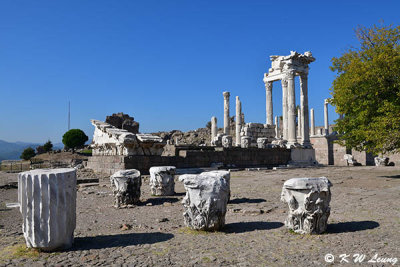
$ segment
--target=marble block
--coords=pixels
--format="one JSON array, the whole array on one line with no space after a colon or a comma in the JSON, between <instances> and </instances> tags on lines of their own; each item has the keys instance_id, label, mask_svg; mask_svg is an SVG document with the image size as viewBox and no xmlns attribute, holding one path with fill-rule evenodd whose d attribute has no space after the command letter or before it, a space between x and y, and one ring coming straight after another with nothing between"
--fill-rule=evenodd
<instances>
[{"instance_id":1,"label":"marble block","mask_svg":"<svg viewBox=\"0 0 400 267\"><path fill-rule=\"evenodd\" d=\"M282 189L281 198L282 201L288 204L289 208L289 213L285 223L286 226L297 233L304 234L321 234L327 229L327 221L330 214L330 205L331 195L330 188L332 185L330 181L325 177L321 177L319 178L293 178L285 182Z\"/></svg>"},{"instance_id":2,"label":"marble block","mask_svg":"<svg viewBox=\"0 0 400 267\"><path fill-rule=\"evenodd\" d=\"M268 147L268 138L257 138L257 144L258 148L264 149Z\"/></svg>"},{"instance_id":3,"label":"marble block","mask_svg":"<svg viewBox=\"0 0 400 267\"><path fill-rule=\"evenodd\" d=\"M27 247L39 248L45 251L52 251L60 249L66 249L72 246L73 240L73 235L76 224L76 170L72 168L64 168L60 169L38 169L20 173L18 176L18 200L23 220L22 228L26 242Z\"/></svg>"},{"instance_id":4,"label":"marble block","mask_svg":"<svg viewBox=\"0 0 400 267\"><path fill-rule=\"evenodd\" d=\"M184 222L187 227L198 230L220 230L225 224L225 217L229 193L229 185L224 176L226 174L214 172L205 172L198 175L188 174L180 176L180 180L184 182L184 186L186 190L186 195L182 201L185 210L183 214L184 218Z\"/></svg>"},{"instance_id":5,"label":"marble block","mask_svg":"<svg viewBox=\"0 0 400 267\"><path fill-rule=\"evenodd\" d=\"M241 139L241 147L244 148L249 148L251 144L251 137L246 136L242 136Z\"/></svg>"},{"instance_id":6,"label":"marble block","mask_svg":"<svg viewBox=\"0 0 400 267\"><path fill-rule=\"evenodd\" d=\"M225 148L231 148L232 146L233 140L231 135L226 135L222 136L222 146Z\"/></svg>"},{"instance_id":7,"label":"marble block","mask_svg":"<svg viewBox=\"0 0 400 267\"><path fill-rule=\"evenodd\" d=\"M129 169L127 170L120 170L115 173L110 177L111 185L112 186L115 199L115 206L118 207L129 205L134 205L140 203L140 198L141 190L140 192L141 182L141 175L139 171L135 169Z\"/></svg>"},{"instance_id":8,"label":"marble block","mask_svg":"<svg viewBox=\"0 0 400 267\"><path fill-rule=\"evenodd\" d=\"M150 180L149 185L150 183L151 193L152 195L161 196L165 196L174 195L175 191L174 192L175 184L174 179L176 171L176 168L173 166L161 166L159 167L151 167L149 173L150 171Z\"/></svg>"}]
</instances>

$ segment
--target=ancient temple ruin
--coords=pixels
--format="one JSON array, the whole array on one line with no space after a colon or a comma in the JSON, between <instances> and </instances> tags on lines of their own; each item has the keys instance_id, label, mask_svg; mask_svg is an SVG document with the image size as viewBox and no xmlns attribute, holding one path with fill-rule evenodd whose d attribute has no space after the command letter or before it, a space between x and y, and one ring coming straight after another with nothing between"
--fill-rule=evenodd
<instances>
[{"instance_id":1,"label":"ancient temple ruin","mask_svg":"<svg viewBox=\"0 0 400 267\"><path fill-rule=\"evenodd\" d=\"M309 131L308 95L308 73L309 69L308 65L315 60L310 51L303 54L293 51L292 50L289 56L270 56L272 65L268 73L264 73L264 80L266 91L266 123L269 125L273 125L273 114L272 91L274 81L281 81L282 87L282 101L283 129L282 135L289 148L298 145L296 133L296 109L295 86L295 76L300 76L300 124L299 126L301 134L301 145L306 148L310 148Z\"/></svg>"}]
</instances>

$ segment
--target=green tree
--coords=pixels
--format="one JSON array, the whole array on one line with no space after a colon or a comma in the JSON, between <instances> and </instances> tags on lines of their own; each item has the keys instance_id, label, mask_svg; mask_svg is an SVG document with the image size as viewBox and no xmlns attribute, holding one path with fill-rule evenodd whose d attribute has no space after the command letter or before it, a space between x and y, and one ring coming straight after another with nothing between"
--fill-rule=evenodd
<instances>
[{"instance_id":1,"label":"green tree","mask_svg":"<svg viewBox=\"0 0 400 267\"><path fill-rule=\"evenodd\" d=\"M43 146L45 152L48 152L52 151L53 145L51 141L49 139Z\"/></svg>"},{"instance_id":2,"label":"green tree","mask_svg":"<svg viewBox=\"0 0 400 267\"><path fill-rule=\"evenodd\" d=\"M29 160L36 155L35 152L35 150L31 147L29 147L25 149L22 153L20 157L20 158L25 160Z\"/></svg>"},{"instance_id":3,"label":"green tree","mask_svg":"<svg viewBox=\"0 0 400 267\"><path fill-rule=\"evenodd\" d=\"M69 148L72 148L74 153L76 147L82 147L88 139L88 137L82 130L78 129L72 129L68 131L63 135L62 141L65 146Z\"/></svg>"},{"instance_id":4,"label":"green tree","mask_svg":"<svg viewBox=\"0 0 400 267\"><path fill-rule=\"evenodd\" d=\"M37 146L36 149L36 153L38 154L42 154L46 152L44 148L44 146Z\"/></svg>"},{"instance_id":5,"label":"green tree","mask_svg":"<svg viewBox=\"0 0 400 267\"><path fill-rule=\"evenodd\" d=\"M331 103L336 109L337 113L344 116L336 121L335 129L340 135L340 142L359 151L364 150L375 153L400 152L400 26L374 26L368 28L359 26L355 32L360 44L360 48L351 48L340 56L332 59L331 70L337 73L331 89L332 98Z\"/></svg>"}]
</instances>

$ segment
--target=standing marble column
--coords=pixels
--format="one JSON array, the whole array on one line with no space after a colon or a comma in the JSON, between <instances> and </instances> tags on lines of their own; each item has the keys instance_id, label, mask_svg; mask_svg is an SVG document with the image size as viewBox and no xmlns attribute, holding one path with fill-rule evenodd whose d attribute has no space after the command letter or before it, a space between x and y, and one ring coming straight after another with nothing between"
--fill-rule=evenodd
<instances>
[{"instance_id":1,"label":"standing marble column","mask_svg":"<svg viewBox=\"0 0 400 267\"><path fill-rule=\"evenodd\" d=\"M229 106L229 101L230 93L228 92L223 92L224 102L224 134L229 135L230 135L230 123Z\"/></svg>"},{"instance_id":2,"label":"standing marble column","mask_svg":"<svg viewBox=\"0 0 400 267\"><path fill-rule=\"evenodd\" d=\"M279 137L279 129L278 116L275 116L275 138L278 139Z\"/></svg>"},{"instance_id":3,"label":"standing marble column","mask_svg":"<svg viewBox=\"0 0 400 267\"><path fill-rule=\"evenodd\" d=\"M273 110L272 91L272 82L267 82L265 83L266 93L266 124L271 125L273 125Z\"/></svg>"},{"instance_id":4,"label":"standing marble column","mask_svg":"<svg viewBox=\"0 0 400 267\"><path fill-rule=\"evenodd\" d=\"M299 109L301 108L297 109L297 137L300 137L301 139L301 132L302 134L301 127L301 109Z\"/></svg>"},{"instance_id":5,"label":"standing marble column","mask_svg":"<svg viewBox=\"0 0 400 267\"><path fill-rule=\"evenodd\" d=\"M308 78L307 74L305 74L300 76L300 98L301 120L301 145L305 147L310 147L311 145L309 135L309 124L308 103Z\"/></svg>"},{"instance_id":6,"label":"standing marble column","mask_svg":"<svg viewBox=\"0 0 400 267\"><path fill-rule=\"evenodd\" d=\"M289 146L294 145L297 143L296 136L296 107L295 90L294 75L294 71L290 69L287 73L288 84L287 89L287 104L288 102L287 127L288 132L287 134L288 140L288 144Z\"/></svg>"},{"instance_id":7,"label":"standing marble column","mask_svg":"<svg viewBox=\"0 0 400 267\"><path fill-rule=\"evenodd\" d=\"M311 123L311 136L314 136L315 134L315 124L314 113L314 109L312 108L310 109Z\"/></svg>"},{"instance_id":8,"label":"standing marble column","mask_svg":"<svg viewBox=\"0 0 400 267\"><path fill-rule=\"evenodd\" d=\"M238 95L237 97L236 95L236 133L235 131L236 136L236 140L235 144L236 146L240 146L241 142L241 139L240 134L242 122L241 121L241 114L242 116L241 109L241 102Z\"/></svg>"},{"instance_id":9,"label":"standing marble column","mask_svg":"<svg viewBox=\"0 0 400 267\"><path fill-rule=\"evenodd\" d=\"M324 102L324 121L325 135L329 135L329 127L328 110L328 99L325 99Z\"/></svg>"},{"instance_id":10,"label":"standing marble column","mask_svg":"<svg viewBox=\"0 0 400 267\"><path fill-rule=\"evenodd\" d=\"M217 127L217 119L214 115L211 119L211 144L217 135L218 130Z\"/></svg>"},{"instance_id":11,"label":"standing marble column","mask_svg":"<svg viewBox=\"0 0 400 267\"><path fill-rule=\"evenodd\" d=\"M285 77L281 80L282 86L282 121L282 132L283 140L287 140L288 139L287 132L288 134L287 128L288 130L288 125L287 120L288 114L287 107L288 109L287 102L287 91L288 81L286 77Z\"/></svg>"}]
</instances>

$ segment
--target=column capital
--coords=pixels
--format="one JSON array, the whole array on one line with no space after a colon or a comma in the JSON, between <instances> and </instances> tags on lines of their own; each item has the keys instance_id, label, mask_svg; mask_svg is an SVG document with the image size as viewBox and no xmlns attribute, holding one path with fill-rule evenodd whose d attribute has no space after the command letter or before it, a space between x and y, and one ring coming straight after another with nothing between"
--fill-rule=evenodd
<instances>
[{"instance_id":1,"label":"column capital","mask_svg":"<svg viewBox=\"0 0 400 267\"><path fill-rule=\"evenodd\" d=\"M223 92L224 99L225 98L226 98L230 96L230 92L227 91Z\"/></svg>"},{"instance_id":2,"label":"column capital","mask_svg":"<svg viewBox=\"0 0 400 267\"><path fill-rule=\"evenodd\" d=\"M292 69L288 69L285 73L286 79L293 80L295 75L295 70Z\"/></svg>"},{"instance_id":3,"label":"column capital","mask_svg":"<svg viewBox=\"0 0 400 267\"><path fill-rule=\"evenodd\" d=\"M266 90L271 91L272 89L272 82L268 81L270 82L265 82L265 86Z\"/></svg>"},{"instance_id":4,"label":"column capital","mask_svg":"<svg viewBox=\"0 0 400 267\"><path fill-rule=\"evenodd\" d=\"M300 76L301 79L299 80L307 80L308 78L308 73L301 73Z\"/></svg>"}]
</instances>

